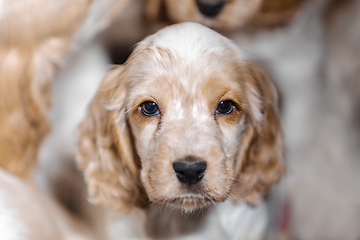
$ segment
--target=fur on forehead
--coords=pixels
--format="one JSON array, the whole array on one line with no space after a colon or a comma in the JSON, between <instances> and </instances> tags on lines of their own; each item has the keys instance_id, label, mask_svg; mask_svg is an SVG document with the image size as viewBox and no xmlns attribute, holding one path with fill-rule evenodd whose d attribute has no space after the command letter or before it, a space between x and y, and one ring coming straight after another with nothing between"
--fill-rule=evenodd
<instances>
[{"instance_id":1,"label":"fur on forehead","mask_svg":"<svg viewBox=\"0 0 360 240\"><path fill-rule=\"evenodd\" d=\"M133 56L135 56L146 51L150 51L154 60L158 60L161 58L158 49L165 49L174 57L184 59L189 61L193 61L203 57L204 54L209 52L217 54L222 54L228 51L234 51L242 58L246 59L246 54L240 51L240 50L232 41L213 30L198 23L186 22L169 26L146 38L138 44L134 51Z\"/></svg>"},{"instance_id":2,"label":"fur on forehead","mask_svg":"<svg viewBox=\"0 0 360 240\"><path fill-rule=\"evenodd\" d=\"M139 86L139 82L143 83L163 75L175 74L177 72L184 77L186 73L192 72L196 75L206 72L210 74L220 69L230 69L242 65L244 66L248 64L248 56L243 52L230 40L218 33L198 23L180 23L165 28L150 36L138 43L134 51L126 63L126 80L127 78L130 90L134 86Z\"/></svg>"},{"instance_id":3,"label":"fur on forehead","mask_svg":"<svg viewBox=\"0 0 360 240\"><path fill-rule=\"evenodd\" d=\"M133 102L137 95L146 94L148 89L143 87L147 84L151 84L152 81L162 76L174 76L175 73L180 79L185 79L192 78L191 88L187 80L185 84L192 89L198 89L203 79L212 78L214 73L224 71L239 72L239 66L245 67L241 70L244 78L248 78L244 74L249 76L252 75L248 69L252 64L251 59L243 52L230 40L218 33L198 23L181 23L167 27L148 37L139 43L127 62L125 73L127 81L128 97L126 102L127 109L131 109ZM250 82L244 81L242 87L248 90L251 101L242 106L253 113L253 119L256 122L262 122L262 117L260 103L260 97ZM133 91L135 86L137 91ZM201 80L200 82L193 79Z\"/></svg>"}]
</instances>

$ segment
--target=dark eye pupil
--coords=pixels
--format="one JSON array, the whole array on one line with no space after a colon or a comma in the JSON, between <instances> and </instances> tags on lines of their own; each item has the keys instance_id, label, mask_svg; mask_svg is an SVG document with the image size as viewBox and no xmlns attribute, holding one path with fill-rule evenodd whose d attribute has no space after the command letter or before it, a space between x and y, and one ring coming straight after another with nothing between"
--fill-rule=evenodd
<instances>
[{"instance_id":1,"label":"dark eye pupil","mask_svg":"<svg viewBox=\"0 0 360 240\"><path fill-rule=\"evenodd\" d=\"M229 101L222 101L219 103L216 111L221 114L230 114L232 112L233 108L234 107L233 102L228 100Z\"/></svg>"},{"instance_id":2,"label":"dark eye pupil","mask_svg":"<svg viewBox=\"0 0 360 240\"><path fill-rule=\"evenodd\" d=\"M156 103L155 102L147 101L143 103L142 102L141 107L142 113L145 115L154 115L158 113L158 107Z\"/></svg>"}]
</instances>

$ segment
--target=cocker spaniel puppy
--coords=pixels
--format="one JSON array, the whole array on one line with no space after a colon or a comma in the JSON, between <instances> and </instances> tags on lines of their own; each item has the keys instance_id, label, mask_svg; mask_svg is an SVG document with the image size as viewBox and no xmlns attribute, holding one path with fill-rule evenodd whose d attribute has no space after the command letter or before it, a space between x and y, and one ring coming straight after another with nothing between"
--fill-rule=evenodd
<instances>
[{"instance_id":1,"label":"cocker spaniel puppy","mask_svg":"<svg viewBox=\"0 0 360 240\"><path fill-rule=\"evenodd\" d=\"M95 203L107 205L118 210L128 210L135 207L146 208L159 204L164 208L169 207L189 213L205 207L215 206L220 207L219 203L230 199L236 204L242 199L251 204L258 204L268 189L279 180L284 171L283 154L283 143L280 119L278 113L276 91L261 69L255 66L231 41L217 33L199 24L193 23L184 23L167 27L139 43L126 63L113 69L103 80L96 95L91 102L86 117L80 126L78 162L84 173L91 199ZM230 203L229 207L235 210L237 206Z\"/></svg>"}]
</instances>

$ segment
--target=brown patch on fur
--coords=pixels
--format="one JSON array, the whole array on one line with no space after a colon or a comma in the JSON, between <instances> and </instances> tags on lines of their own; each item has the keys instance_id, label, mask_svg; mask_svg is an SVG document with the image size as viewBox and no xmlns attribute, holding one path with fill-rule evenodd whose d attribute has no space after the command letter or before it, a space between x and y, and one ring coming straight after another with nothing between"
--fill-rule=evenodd
<instances>
[{"instance_id":1,"label":"brown patch on fur","mask_svg":"<svg viewBox=\"0 0 360 240\"><path fill-rule=\"evenodd\" d=\"M217 120L223 122L220 124L231 124L229 125L235 124L240 122L242 115L241 111L239 110L235 107L233 111L229 114L223 115L218 113Z\"/></svg>"},{"instance_id":2,"label":"brown patch on fur","mask_svg":"<svg viewBox=\"0 0 360 240\"><path fill-rule=\"evenodd\" d=\"M233 110L230 114L216 114L217 121L221 124L228 124L232 125L240 122L242 116L242 112L243 98L244 98L243 93L241 90L241 85L237 83L231 83L230 87L225 87L222 83L224 79L213 79L213 81L208 81L205 86L210 85L204 94L206 96L212 96L212 101L209 101L209 109L215 112L218 105L221 101L225 101L229 100L233 102L235 106ZM230 79L237 79L236 72L228 70ZM203 88L206 89L206 87Z\"/></svg>"},{"instance_id":3,"label":"brown patch on fur","mask_svg":"<svg viewBox=\"0 0 360 240\"><path fill-rule=\"evenodd\" d=\"M243 139L236 164L238 182L235 183L232 188L233 200L237 201L239 197L243 197L249 204L255 204L259 202L270 187L280 179L286 169L283 160L283 140L280 119L276 104L277 104L276 93L274 87L264 74L260 68L251 64L248 66L249 73L248 80L252 85L251 87L256 89L262 94L263 98L261 105L264 118L260 124L250 123L255 120L248 117L249 125L243 134Z\"/></svg>"},{"instance_id":4,"label":"brown patch on fur","mask_svg":"<svg viewBox=\"0 0 360 240\"><path fill-rule=\"evenodd\" d=\"M134 106L132 111L132 116L134 120L135 121L136 121L139 126L144 126L144 127L151 122L155 120L158 120L159 116L145 116L142 112L140 108L140 104L147 101L154 101L151 99L145 98L141 98L140 96L136 99L135 100L133 106ZM142 130L141 128L140 130Z\"/></svg>"}]
</instances>

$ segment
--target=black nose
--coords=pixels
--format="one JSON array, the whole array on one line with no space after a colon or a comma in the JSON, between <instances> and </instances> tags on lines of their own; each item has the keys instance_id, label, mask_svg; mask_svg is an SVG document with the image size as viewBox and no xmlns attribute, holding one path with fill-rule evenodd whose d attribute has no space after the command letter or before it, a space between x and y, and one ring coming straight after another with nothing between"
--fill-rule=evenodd
<instances>
[{"instance_id":1,"label":"black nose","mask_svg":"<svg viewBox=\"0 0 360 240\"><path fill-rule=\"evenodd\" d=\"M196 3L199 10L202 14L208 17L214 17L219 14L222 9L224 5L224 1L215 1L209 2L202 0L197 0Z\"/></svg>"},{"instance_id":2,"label":"black nose","mask_svg":"<svg viewBox=\"0 0 360 240\"><path fill-rule=\"evenodd\" d=\"M179 181L189 186L193 185L199 182L203 178L205 170L206 170L207 163L203 161L197 162L186 162L181 161L173 163L173 167L176 173L176 175Z\"/></svg>"}]
</instances>

